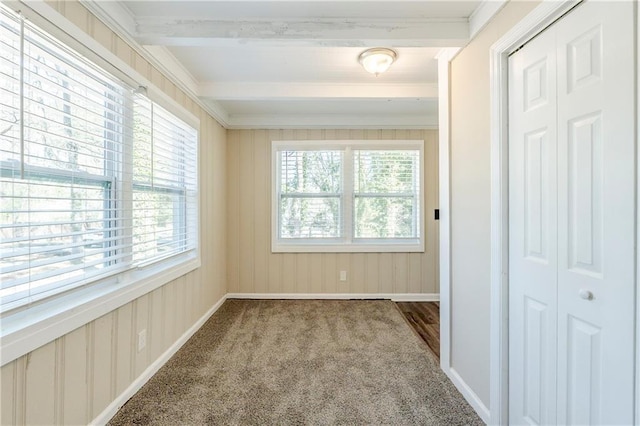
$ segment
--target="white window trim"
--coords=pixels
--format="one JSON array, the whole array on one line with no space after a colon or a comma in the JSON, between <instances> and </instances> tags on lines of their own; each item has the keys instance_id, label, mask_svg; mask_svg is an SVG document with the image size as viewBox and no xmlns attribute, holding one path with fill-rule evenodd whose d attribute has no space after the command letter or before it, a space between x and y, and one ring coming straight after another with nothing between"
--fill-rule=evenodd
<instances>
[{"instance_id":1,"label":"white window trim","mask_svg":"<svg viewBox=\"0 0 640 426\"><path fill-rule=\"evenodd\" d=\"M197 130L197 184L196 188L197 242L196 248L170 257L157 263L132 269L124 273L99 280L73 290L49 298L40 302L0 313L0 367L132 301L201 267L200 160L201 131L199 118L194 115L133 68L64 17L43 2L26 3L10 2L4 5L22 13L24 17L73 50L86 57L107 72L130 84L136 83L145 89L149 98ZM45 18L39 13L47 13Z\"/></svg>"},{"instance_id":2,"label":"white window trim","mask_svg":"<svg viewBox=\"0 0 640 426\"><path fill-rule=\"evenodd\" d=\"M2 351L0 351L0 367L4 365L128 303L200 267L200 259L196 251L178 255L159 264L150 265L149 267L130 271L119 276L97 282L71 292L50 298L39 305L17 310L2 318Z\"/></svg>"},{"instance_id":3,"label":"white window trim","mask_svg":"<svg viewBox=\"0 0 640 426\"><path fill-rule=\"evenodd\" d=\"M272 141L271 176L271 249L273 253L361 253L382 252L396 253L425 252L425 195L426 185L424 181L424 140L294 140L292 141ZM278 152L285 150L346 150L350 147L362 149L368 148L382 150L419 149L420 155L419 180L420 184L419 211L419 229L418 242L397 240L381 240L369 239L365 240L327 239L326 242L315 239L307 242L301 240L291 241L283 241L278 238L279 221L278 200L279 171L278 164ZM352 195L351 191L345 191L342 210L352 209ZM352 235L352 224L350 220L345 220L344 229L346 235ZM343 176L351 172L351 165L345 160Z\"/></svg>"}]
</instances>

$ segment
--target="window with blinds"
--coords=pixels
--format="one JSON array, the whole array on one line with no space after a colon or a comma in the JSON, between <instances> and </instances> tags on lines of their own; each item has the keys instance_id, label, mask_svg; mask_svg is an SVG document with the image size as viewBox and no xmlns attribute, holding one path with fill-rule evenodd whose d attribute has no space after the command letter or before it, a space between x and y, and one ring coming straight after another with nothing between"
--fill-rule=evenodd
<instances>
[{"instance_id":1,"label":"window with blinds","mask_svg":"<svg viewBox=\"0 0 640 426\"><path fill-rule=\"evenodd\" d=\"M132 257L134 263L149 263L159 257L166 257L195 247L197 230L197 190L196 148L197 131L158 105L145 98L139 97L134 101L132 205L131 217L133 222L132 237L133 244Z\"/></svg>"},{"instance_id":2,"label":"window with blinds","mask_svg":"<svg viewBox=\"0 0 640 426\"><path fill-rule=\"evenodd\" d=\"M148 99L134 95L132 89L4 7L0 11L0 298L3 310L24 305L170 255L194 249L197 241L197 172L196 167L197 131Z\"/></svg>"},{"instance_id":3,"label":"window with blinds","mask_svg":"<svg viewBox=\"0 0 640 426\"><path fill-rule=\"evenodd\" d=\"M354 238L389 239L406 239L417 238L419 231L419 223L418 218L420 214L419 196L420 192L420 152L416 150L354 150L353 154L354 186Z\"/></svg>"},{"instance_id":4,"label":"window with blinds","mask_svg":"<svg viewBox=\"0 0 640 426\"><path fill-rule=\"evenodd\" d=\"M339 251L351 252L384 251L422 251L424 247L423 236L423 196L422 192L423 160L423 141L288 141L272 143L274 155L273 226L272 250L276 252Z\"/></svg>"},{"instance_id":5,"label":"window with blinds","mask_svg":"<svg viewBox=\"0 0 640 426\"><path fill-rule=\"evenodd\" d=\"M279 233L281 238L339 238L342 233L340 216L342 208L342 166L343 156L341 151L328 151L283 151L279 152L280 164L280 195L279 199L280 221Z\"/></svg>"}]
</instances>

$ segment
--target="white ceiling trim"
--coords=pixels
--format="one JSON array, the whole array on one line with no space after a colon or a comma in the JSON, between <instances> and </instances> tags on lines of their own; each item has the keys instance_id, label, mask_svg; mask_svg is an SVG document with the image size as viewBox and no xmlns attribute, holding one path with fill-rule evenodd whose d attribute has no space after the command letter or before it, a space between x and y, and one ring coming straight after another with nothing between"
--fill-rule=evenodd
<instances>
[{"instance_id":1,"label":"white ceiling trim","mask_svg":"<svg viewBox=\"0 0 640 426\"><path fill-rule=\"evenodd\" d=\"M476 8L469 18L469 37L468 41L471 41L491 20L508 2L508 0L483 0L481 4ZM455 45L450 47L456 47Z\"/></svg>"},{"instance_id":2,"label":"white ceiling trim","mask_svg":"<svg viewBox=\"0 0 640 426\"><path fill-rule=\"evenodd\" d=\"M296 83L274 82L248 83L224 82L217 83L209 82L199 86L198 92L201 97L222 100L263 100L267 99L280 100L315 99L339 99L356 98L360 99L383 98L438 98L438 85L434 83L414 84L372 84L316 83Z\"/></svg>"},{"instance_id":3,"label":"white ceiling trim","mask_svg":"<svg viewBox=\"0 0 640 426\"><path fill-rule=\"evenodd\" d=\"M254 114L229 115L229 129L348 129L438 129L438 116L413 115L369 114L365 115L349 114L324 114L302 115L293 114L289 115Z\"/></svg>"},{"instance_id":4,"label":"white ceiling trim","mask_svg":"<svg viewBox=\"0 0 640 426\"><path fill-rule=\"evenodd\" d=\"M162 67L162 69L166 71L165 74L169 74L173 76L187 87L188 87L191 92L199 95L199 82L165 46L142 46Z\"/></svg>"},{"instance_id":5,"label":"white ceiling trim","mask_svg":"<svg viewBox=\"0 0 640 426\"><path fill-rule=\"evenodd\" d=\"M184 69L177 59L167 50L164 56L165 63L158 59L135 40L132 35L135 31L135 19L129 10L117 1L85 0L78 1L120 37L153 66L160 71L180 89L185 93L224 127L228 128L228 115L225 110L215 103L204 102L199 96L196 84L191 88L188 80L184 81L180 76ZM174 60L168 60L166 55L170 55Z\"/></svg>"},{"instance_id":6,"label":"white ceiling trim","mask_svg":"<svg viewBox=\"0 0 640 426\"><path fill-rule=\"evenodd\" d=\"M95 15L111 29L120 35L129 35L135 33L136 21L134 16L127 7L116 1L84 0L79 0L79 2Z\"/></svg>"},{"instance_id":7,"label":"white ceiling trim","mask_svg":"<svg viewBox=\"0 0 640 426\"><path fill-rule=\"evenodd\" d=\"M455 47L465 45L469 39L469 24L466 19L405 19L394 21L375 19L361 19L339 18L304 20L296 19L276 21L244 20L167 19L166 17L144 17L136 17L135 38L140 44L147 45L184 46L222 46L253 43L263 45L278 46L284 43L288 46L295 45L333 47L363 47L381 44L391 47Z\"/></svg>"}]
</instances>

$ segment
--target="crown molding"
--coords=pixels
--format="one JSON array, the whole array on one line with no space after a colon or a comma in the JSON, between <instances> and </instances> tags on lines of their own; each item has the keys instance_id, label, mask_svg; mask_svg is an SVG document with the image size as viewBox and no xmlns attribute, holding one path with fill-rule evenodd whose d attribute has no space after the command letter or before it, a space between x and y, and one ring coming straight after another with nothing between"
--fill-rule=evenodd
<instances>
[{"instance_id":1,"label":"crown molding","mask_svg":"<svg viewBox=\"0 0 640 426\"><path fill-rule=\"evenodd\" d=\"M135 34L136 22L130 11L118 1L84 0L79 0L81 4L119 36L139 54L193 100L197 104L214 118L221 125L226 128L228 115L222 108L216 108L201 99L197 91L198 83L166 48L151 49L162 57L158 58L138 42L131 34ZM167 61L163 63L162 59Z\"/></svg>"},{"instance_id":2,"label":"crown molding","mask_svg":"<svg viewBox=\"0 0 640 426\"><path fill-rule=\"evenodd\" d=\"M136 21L134 16L130 10L119 1L80 0L78 1L111 29L119 35L127 35L134 34L136 30Z\"/></svg>"},{"instance_id":3,"label":"crown molding","mask_svg":"<svg viewBox=\"0 0 640 426\"><path fill-rule=\"evenodd\" d=\"M200 96L200 90L199 92L200 83L171 52L169 49L163 46L147 45L149 46L140 46L144 49L156 60L164 73L171 75L182 83L192 92Z\"/></svg>"},{"instance_id":4,"label":"crown molding","mask_svg":"<svg viewBox=\"0 0 640 426\"><path fill-rule=\"evenodd\" d=\"M483 0L480 4L469 17L469 40L470 42L491 20L508 2L508 0Z\"/></svg>"}]
</instances>

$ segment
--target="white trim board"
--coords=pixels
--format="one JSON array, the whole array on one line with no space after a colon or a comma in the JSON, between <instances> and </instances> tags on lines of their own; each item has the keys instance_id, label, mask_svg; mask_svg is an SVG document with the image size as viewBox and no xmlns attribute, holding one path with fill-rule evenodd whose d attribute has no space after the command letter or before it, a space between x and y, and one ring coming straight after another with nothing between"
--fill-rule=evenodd
<instances>
[{"instance_id":1,"label":"white trim board","mask_svg":"<svg viewBox=\"0 0 640 426\"><path fill-rule=\"evenodd\" d=\"M473 40L500 10L507 4L508 0L483 0L479 6L474 11L469 18L469 41Z\"/></svg>"},{"instance_id":2,"label":"white trim board","mask_svg":"<svg viewBox=\"0 0 640 426\"><path fill-rule=\"evenodd\" d=\"M439 156L439 201L438 206L440 214L439 219L439 254L440 318L440 365L443 371L448 372L451 363L450 354L451 317L450 260L451 255L450 240L451 227L450 222L450 62L460 49L456 48L442 49L436 57L438 61L439 111L439 146L438 150Z\"/></svg>"},{"instance_id":3,"label":"white trim board","mask_svg":"<svg viewBox=\"0 0 640 426\"><path fill-rule=\"evenodd\" d=\"M175 58L168 50L154 49L148 49L141 45L131 36L135 28L135 19L128 9L116 1L79 0L82 5L122 39L155 68L162 73L200 107L226 129L228 125L228 114L213 107L199 97L197 81ZM72 25L70 21L65 18L68 26ZM58 13L51 7L51 13ZM87 34L86 37L92 38Z\"/></svg>"},{"instance_id":4,"label":"white trim board","mask_svg":"<svg viewBox=\"0 0 640 426\"><path fill-rule=\"evenodd\" d=\"M117 412L138 390L142 388L155 373L189 340L220 307L227 300L227 295L225 295L195 323L172 345L159 357L119 395L97 416L90 422L90 425L105 425Z\"/></svg>"},{"instance_id":5,"label":"white trim board","mask_svg":"<svg viewBox=\"0 0 640 426\"><path fill-rule=\"evenodd\" d=\"M534 37L580 2L580 0L545 0L501 38L491 47L490 58L491 140L491 229L490 354L490 424L508 424L508 242L508 101L508 56Z\"/></svg>"},{"instance_id":6,"label":"white trim board","mask_svg":"<svg viewBox=\"0 0 640 426\"><path fill-rule=\"evenodd\" d=\"M490 410L485 406L477 395L468 385L457 372L454 368L449 368L445 372L449 378L470 405L484 422L488 424L490 419Z\"/></svg>"},{"instance_id":7,"label":"white trim board","mask_svg":"<svg viewBox=\"0 0 640 426\"><path fill-rule=\"evenodd\" d=\"M227 293L226 299L260 299L271 300L275 299L304 300L316 299L321 300L369 300L384 299L396 302L434 302L440 299L439 295L434 293L400 293L396 294L392 293Z\"/></svg>"},{"instance_id":8,"label":"white trim board","mask_svg":"<svg viewBox=\"0 0 640 426\"><path fill-rule=\"evenodd\" d=\"M637 424L640 419L640 328L637 324L640 324L640 292L636 290L636 349L635 392L635 421ZM637 120L636 121L636 147L640 146L640 129L638 125L640 122L640 87L638 86L640 83L640 29L637 27L640 26L640 7L636 1L635 5L636 11L636 104L635 104ZM640 197L636 189L636 244L640 239ZM638 277L640 277L640 250L636 249L636 289L638 285ZM636 148L636 167L640 169L640 150ZM636 171L636 182L637 188L640 188L640 171Z\"/></svg>"},{"instance_id":9,"label":"white trim board","mask_svg":"<svg viewBox=\"0 0 640 426\"><path fill-rule=\"evenodd\" d=\"M490 411L472 389L451 365L451 273L450 269L451 261L450 235L451 231L450 216L450 66L451 62L461 49L456 48L442 50L436 57L438 61L439 103L439 185L440 232L439 234L440 284L440 367L465 399L485 423L489 423Z\"/></svg>"}]
</instances>

